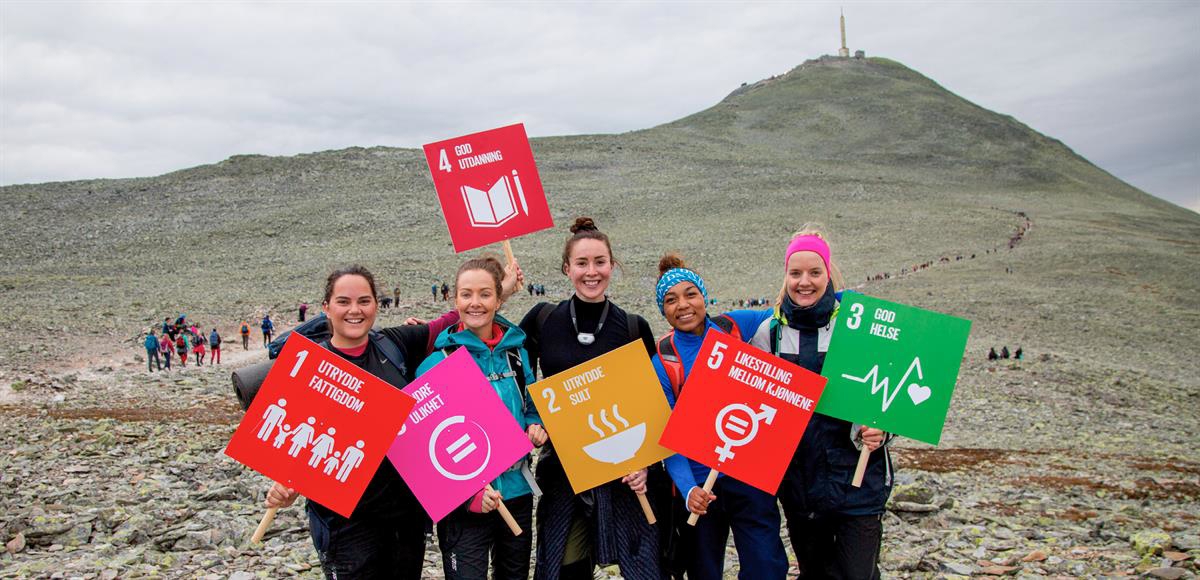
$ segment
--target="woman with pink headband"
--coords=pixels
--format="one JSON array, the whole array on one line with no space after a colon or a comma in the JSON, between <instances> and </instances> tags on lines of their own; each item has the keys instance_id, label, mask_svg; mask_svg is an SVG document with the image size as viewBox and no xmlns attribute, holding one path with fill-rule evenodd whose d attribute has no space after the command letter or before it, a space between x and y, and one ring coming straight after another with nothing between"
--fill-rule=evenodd
<instances>
[{"instance_id":1,"label":"woman with pink headband","mask_svg":"<svg viewBox=\"0 0 1200 580\"><path fill-rule=\"evenodd\" d=\"M778 492L801 577L842 578L880 578L878 563L882 534L882 516L893 484L892 464L887 450L871 454L861 488L850 486L861 448L878 449L891 437L881 431L819 414L814 414L794 455ZM750 343L815 373L821 372L838 309L838 297L845 283L832 257L830 246L818 226L807 224L791 239L784 255L784 280L773 315L755 329Z\"/></svg>"}]
</instances>

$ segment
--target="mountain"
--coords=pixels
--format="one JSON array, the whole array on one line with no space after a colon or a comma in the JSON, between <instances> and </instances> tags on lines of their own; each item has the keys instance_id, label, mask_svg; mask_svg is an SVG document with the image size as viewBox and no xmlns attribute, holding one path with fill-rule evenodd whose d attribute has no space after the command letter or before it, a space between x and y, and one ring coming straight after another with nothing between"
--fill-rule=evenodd
<instances>
[{"instance_id":1,"label":"mountain","mask_svg":"<svg viewBox=\"0 0 1200 580\"><path fill-rule=\"evenodd\" d=\"M578 135L534 139L533 147L557 227L512 242L529 280L546 284L550 300L567 297L569 285L558 269L566 227L577 215L591 215L610 236L623 269L612 286L614 300L665 330L652 296L659 256L676 249L703 275L720 311L739 299L776 295L786 240L805 222L823 223L849 285L868 294L973 320L971 337L940 450L905 440L897 444L909 484L927 484L952 501L888 513L883 565L889 574L973 573L984 557L1025 567L1029 573L1070 576L1126 574L1150 561L1127 547L1131 536L1149 526L1171 530L1179 551L1198 550L1195 426L1200 423L1200 215L1142 193L1016 119L982 109L894 60L821 57L779 76L742 86L713 107L662 125L619 135ZM300 301L318 304L324 277L333 266L355 261L372 268L384 288L401 287L405 308L382 315L383 325L445 309L427 299L430 283L450 280L457 265L421 150L373 147L278 157L247 155L150 178L18 185L1 188L0 297L0 401L10 438L71 443L63 449L26 445L54 461L22 468L43 483L12 487L12 534L36 516L64 475L44 470L77 459L71 450L116 458L103 441L143 441L132 463L94 469L108 496L135 492L127 483L146 457L173 457L183 448L199 480L177 483L146 513L169 514L184 500L241 539L258 516L244 501L262 481L232 464L214 462L237 414L228 392L227 368L148 376L140 368L140 332L182 312L232 338L236 322L269 312L286 324ZM285 516L290 557L312 560L299 516ZM237 493L192 501L188 493L237 480ZM1022 347L1026 360L989 362L987 350ZM520 318L535 301L521 293L505 308L509 318ZM1102 555L1086 561L1070 547L1105 544ZM1052 553L1017 562L1029 542ZM69 525L29 537L48 546ZM930 509L945 510L933 524L917 523ZM66 551L58 559L65 562L96 550ZM176 567L146 556L147 570ZM144 534L159 539L164 533L149 522ZM60 434L90 429L76 441ZM17 559L41 566L37 555Z\"/></svg>"}]
</instances>

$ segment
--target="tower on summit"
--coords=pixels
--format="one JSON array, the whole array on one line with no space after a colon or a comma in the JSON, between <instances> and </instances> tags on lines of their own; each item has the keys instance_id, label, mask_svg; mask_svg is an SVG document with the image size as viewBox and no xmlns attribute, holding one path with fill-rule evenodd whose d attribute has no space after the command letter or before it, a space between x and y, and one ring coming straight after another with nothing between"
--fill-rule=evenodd
<instances>
[{"instance_id":1,"label":"tower on summit","mask_svg":"<svg viewBox=\"0 0 1200 580\"><path fill-rule=\"evenodd\" d=\"M846 34L844 12L840 10L840 21L841 43L841 47L838 53L839 57L847 58L850 56L846 41Z\"/></svg>"}]
</instances>

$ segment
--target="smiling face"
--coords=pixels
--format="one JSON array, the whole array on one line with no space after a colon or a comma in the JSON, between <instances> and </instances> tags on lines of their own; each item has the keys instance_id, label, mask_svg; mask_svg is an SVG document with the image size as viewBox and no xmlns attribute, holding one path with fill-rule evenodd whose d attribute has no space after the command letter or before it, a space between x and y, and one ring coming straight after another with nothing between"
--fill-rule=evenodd
<instances>
[{"instance_id":1,"label":"smiling face","mask_svg":"<svg viewBox=\"0 0 1200 580\"><path fill-rule=\"evenodd\" d=\"M679 332L684 332L698 335L703 333L706 316L706 303L703 295L693 282L685 281L677 284L666 292L663 302L663 312L668 323Z\"/></svg>"},{"instance_id":2,"label":"smiling face","mask_svg":"<svg viewBox=\"0 0 1200 580\"><path fill-rule=\"evenodd\" d=\"M829 283L829 274L820 255L810 251L799 251L794 253L788 258L786 276L786 287L788 295L794 304L802 308L806 308L816 304L824 294Z\"/></svg>"},{"instance_id":3,"label":"smiling face","mask_svg":"<svg viewBox=\"0 0 1200 580\"><path fill-rule=\"evenodd\" d=\"M353 274L348 274L340 277L334 282L329 299L322 304L322 309L328 318L332 333L331 344L339 348L353 348L361 345L368 340L368 334L374 323L377 310L377 303L370 285L365 277Z\"/></svg>"},{"instance_id":4,"label":"smiling face","mask_svg":"<svg viewBox=\"0 0 1200 580\"><path fill-rule=\"evenodd\" d=\"M497 282L491 273L480 269L472 269L460 272L456 281L455 305L463 326L482 338L490 339L492 335L492 327L496 313L500 305L499 291L497 287Z\"/></svg>"},{"instance_id":5,"label":"smiling face","mask_svg":"<svg viewBox=\"0 0 1200 580\"><path fill-rule=\"evenodd\" d=\"M567 275L574 285L576 295L585 302L602 302L612 275L613 263L607 245L602 241L594 239L581 239L574 243L565 267Z\"/></svg>"}]
</instances>

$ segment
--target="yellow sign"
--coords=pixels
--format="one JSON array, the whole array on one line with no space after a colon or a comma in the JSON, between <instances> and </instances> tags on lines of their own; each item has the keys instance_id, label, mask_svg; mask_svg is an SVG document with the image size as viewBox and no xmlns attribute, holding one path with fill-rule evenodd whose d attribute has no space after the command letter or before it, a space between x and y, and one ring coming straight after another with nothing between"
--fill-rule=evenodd
<instances>
[{"instance_id":1,"label":"yellow sign","mask_svg":"<svg viewBox=\"0 0 1200 580\"><path fill-rule=\"evenodd\" d=\"M674 454L657 444L670 416L670 408L642 342L639 340L531 385L531 394L574 491L579 493L634 472Z\"/></svg>"}]
</instances>

